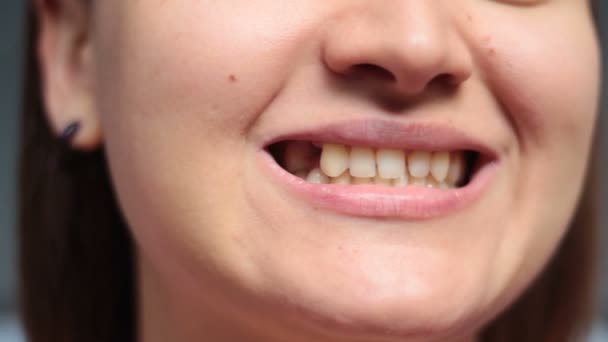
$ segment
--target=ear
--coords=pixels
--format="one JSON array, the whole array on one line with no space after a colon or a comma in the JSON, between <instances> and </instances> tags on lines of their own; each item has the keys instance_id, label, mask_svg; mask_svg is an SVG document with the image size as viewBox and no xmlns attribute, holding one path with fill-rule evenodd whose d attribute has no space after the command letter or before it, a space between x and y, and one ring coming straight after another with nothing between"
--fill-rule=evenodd
<instances>
[{"instance_id":1,"label":"ear","mask_svg":"<svg viewBox=\"0 0 608 342\"><path fill-rule=\"evenodd\" d=\"M75 134L71 143L74 148L84 150L93 150L101 144L102 136L100 118L96 110L94 94L94 73L93 48L89 2L85 0L35 0L35 7L39 22L38 55L41 73L42 91L46 108L47 118L55 134L60 137L64 131L74 123L78 123L79 130Z\"/></svg>"}]
</instances>

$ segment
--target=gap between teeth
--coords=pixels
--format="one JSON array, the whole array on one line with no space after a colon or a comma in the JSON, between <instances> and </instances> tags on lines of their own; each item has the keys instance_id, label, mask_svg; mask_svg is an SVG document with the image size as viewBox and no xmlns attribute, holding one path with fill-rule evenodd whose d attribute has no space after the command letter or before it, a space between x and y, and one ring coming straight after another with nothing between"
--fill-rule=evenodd
<instances>
[{"instance_id":1,"label":"gap between teeth","mask_svg":"<svg viewBox=\"0 0 608 342\"><path fill-rule=\"evenodd\" d=\"M465 173L465 166L463 151L446 152L408 151L396 149L374 149L370 147L351 147L340 144L323 143L318 168L312 163L313 147L308 142L296 141L286 144L284 164L287 170L295 175L312 183L323 184L373 184L389 186L422 186L445 189L454 188L463 180Z\"/></svg>"}]
</instances>

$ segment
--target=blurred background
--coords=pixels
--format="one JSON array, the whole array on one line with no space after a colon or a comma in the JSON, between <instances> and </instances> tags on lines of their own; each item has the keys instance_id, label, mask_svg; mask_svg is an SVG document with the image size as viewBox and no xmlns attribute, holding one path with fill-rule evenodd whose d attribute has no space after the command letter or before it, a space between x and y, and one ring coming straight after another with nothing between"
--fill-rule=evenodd
<instances>
[{"instance_id":1,"label":"blurred background","mask_svg":"<svg viewBox=\"0 0 608 342\"><path fill-rule=\"evenodd\" d=\"M16 271L16 243L15 238L16 208L17 141L19 130L18 116L19 112L19 100L21 85L21 76L23 41L24 32L22 23L26 0L2 0L0 10L0 178L0 342L14 342L23 341L16 314L16 294L17 290ZM590 339L594 342L608 342L608 335L605 328L608 324L608 253L605 248L608 244L608 234L604 234L602 241L602 257L600 286L603 291L598 300L601 306L596 327ZM600 30L608 46L608 36L608 3L604 0L600 5ZM603 169L602 174L608 174L608 138L604 138L604 154L600 163ZM608 119L604 116L603 123L598 128L602 136L608 136ZM608 203L608 187L606 183L601 190L604 197L604 203ZM608 210L602 210L604 228L608 223ZM605 88L603 98L608 100L608 92ZM608 56L608 47L604 45L605 56ZM608 107L608 101L604 101L604 108Z\"/></svg>"}]
</instances>

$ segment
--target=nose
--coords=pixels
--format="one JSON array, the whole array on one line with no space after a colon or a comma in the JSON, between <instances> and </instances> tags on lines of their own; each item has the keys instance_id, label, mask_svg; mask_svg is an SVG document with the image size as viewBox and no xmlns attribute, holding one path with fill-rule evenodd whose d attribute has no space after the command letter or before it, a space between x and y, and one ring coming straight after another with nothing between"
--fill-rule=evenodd
<instances>
[{"instance_id":1,"label":"nose","mask_svg":"<svg viewBox=\"0 0 608 342\"><path fill-rule=\"evenodd\" d=\"M473 67L472 59L465 42L458 29L452 14L446 8L442 8L444 1L408 0L354 1L352 5L333 17L324 36L322 57L326 66L336 74L368 80L373 79L376 85L378 81L402 95L413 97L422 94L431 83L439 82L457 86L465 81L471 76Z\"/></svg>"}]
</instances>

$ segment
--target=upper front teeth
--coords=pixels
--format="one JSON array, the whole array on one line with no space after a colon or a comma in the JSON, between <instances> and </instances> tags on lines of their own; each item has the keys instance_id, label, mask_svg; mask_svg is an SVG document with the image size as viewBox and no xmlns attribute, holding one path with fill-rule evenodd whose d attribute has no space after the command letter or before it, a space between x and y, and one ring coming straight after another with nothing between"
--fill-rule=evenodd
<instances>
[{"instance_id":1,"label":"upper front teeth","mask_svg":"<svg viewBox=\"0 0 608 342\"><path fill-rule=\"evenodd\" d=\"M378 169L378 173L380 177L387 179L397 179L406 173L405 152L401 150L391 149L379 149L376 153L376 162Z\"/></svg>"},{"instance_id":2,"label":"upper front teeth","mask_svg":"<svg viewBox=\"0 0 608 342\"><path fill-rule=\"evenodd\" d=\"M410 185L418 185L441 188L452 187L462 181L465 173L465 165L462 152L444 152L412 151L408 152L397 149L379 149L375 150L369 147L349 147L339 144L323 144L320 160L320 169L314 169L308 177L310 181L337 184L379 184L399 186ZM327 175L328 179L322 179L319 174Z\"/></svg>"},{"instance_id":3,"label":"upper front teeth","mask_svg":"<svg viewBox=\"0 0 608 342\"><path fill-rule=\"evenodd\" d=\"M349 167L349 153L347 149L344 145L336 144L325 144L323 147L323 151L321 155L320 164L321 168L325 174L331 177L337 177L344 173Z\"/></svg>"},{"instance_id":4,"label":"upper front teeth","mask_svg":"<svg viewBox=\"0 0 608 342\"><path fill-rule=\"evenodd\" d=\"M431 168L431 153L423 151L416 151L409 154L407 159L408 169L410 175L416 178L426 178Z\"/></svg>"},{"instance_id":5,"label":"upper front teeth","mask_svg":"<svg viewBox=\"0 0 608 342\"><path fill-rule=\"evenodd\" d=\"M350 157L349 170L350 174L354 177L363 178L371 178L376 176L376 167L375 154L372 148L364 147L353 147L350 152ZM325 148L323 148L322 157L325 152Z\"/></svg>"}]
</instances>

